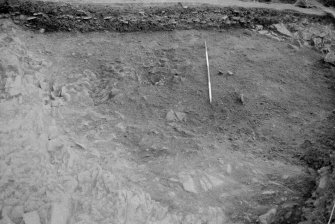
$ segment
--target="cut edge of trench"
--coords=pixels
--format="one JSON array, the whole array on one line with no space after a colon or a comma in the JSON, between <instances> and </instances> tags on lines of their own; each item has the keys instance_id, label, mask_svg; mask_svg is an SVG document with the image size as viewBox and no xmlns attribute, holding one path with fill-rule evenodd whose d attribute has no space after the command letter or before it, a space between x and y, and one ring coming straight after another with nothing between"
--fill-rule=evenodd
<instances>
[{"instance_id":1,"label":"cut edge of trench","mask_svg":"<svg viewBox=\"0 0 335 224\"><path fill-rule=\"evenodd\" d=\"M184 6L181 3L172 5L168 4L132 7L115 7L115 5L97 4L79 4L60 2L52 2L29 0L4 0L0 1L0 13L4 14L0 18L11 18L16 24L29 29L36 30L42 30L46 32L54 32L61 31L65 32L74 31L84 32L101 31L126 32L135 32L185 30L195 29L198 30L222 30L232 28L254 28L255 25L262 25L268 27L273 24L283 22L293 22L304 18L311 22L316 22L334 23L333 19L330 15L324 14L306 14L292 10L279 10L267 8L247 8L235 6L230 7L205 4L200 5Z\"/></svg>"}]
</instances>

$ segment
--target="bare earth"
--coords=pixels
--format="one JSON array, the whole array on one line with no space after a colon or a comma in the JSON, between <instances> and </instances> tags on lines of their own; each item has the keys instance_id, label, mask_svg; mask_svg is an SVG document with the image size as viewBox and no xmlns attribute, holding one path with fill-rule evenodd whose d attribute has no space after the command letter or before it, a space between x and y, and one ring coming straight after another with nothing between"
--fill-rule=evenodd
<instances>
[{"instance_id":1,"label":"bare earth","mask_svg":"<svg viewBox=\"0 0 335 224\"><path fill-rule=\"evenodd\" d=\"M1 131L0 140L3 149L0 155L2 217L0 224L19 223L24 219L26 224L39 223L30 216L37 214L41 223L62 224L71 223L255 223L262 220L258 217L271 209L278 209L298 204L306 191L310 188L309 177L297 158L299 147L305 140L316 140L314 125L331 114L335 104L332 84L327 77L335 72L330 68L319 65L322 55L304 46L298 50L290 48L285 41L279 41L242 29L223 32L195 30L147 33L91 33L85 34L67 33L41 34L21 30L6 20L1 20L0 55L6 71L10 71L11 79L2 91L0 110ZM208 43L212 78L213 104L208 104L204 40Z\"/></svg>"},{"instance_id":2,"label":"bare earth","mask_svg":"<svg viewBox=\"0 0 335 224\"><path fill-rule=\"evenodd\" d=\"M232 7L255 8L262 8L278 10L290 10L295 11L306 14L320 15L324 15L324 9L318 4L316 8L303 8L297 7L291 4L273 3L269 4L251 1L229 0L210 0L206 1L202 0L185 0L181 1L177 0L42 0L48 2L61 2L83 4L103 4L115 7L130 7L135 6L137 7L142 6L147 7L145 6L160 5L173 5L179 3L183 4L185 6L193 6L206 4L209 5L217 5L221 7Z\"/></svg>"}]
</instances>

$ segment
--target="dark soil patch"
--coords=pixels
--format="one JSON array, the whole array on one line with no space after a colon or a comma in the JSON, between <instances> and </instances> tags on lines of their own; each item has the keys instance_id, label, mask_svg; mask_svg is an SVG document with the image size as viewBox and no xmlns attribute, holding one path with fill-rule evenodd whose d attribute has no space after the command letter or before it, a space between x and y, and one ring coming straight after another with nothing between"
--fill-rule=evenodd
<instances>
[{"instance_id":1,"label":"dark soil patch","mask_svg":"<svg viewBox=\"0 0 335 224\"><path fill-rule=\"evenodd\" d=\"M139 9L131 8L121 8L109 7L105 5L78 5L63 3L57 3L38 1L7 1L0 9L0 13L10 13L15 23L34 29L44 29L48 32L57 31L70 31L77 30L82 32L107 30L121 32L144 31L162 31L178 29L180 30L191 29L225 29L231 27L253 27L255 23L265 26L284 21L284 22L297 21L302 17L306 17L311 21L321 21L327 18L323 16L307 15L302 16L300 13L289 11L281 11L269 9L253 8L238 8L234 7L224 8L220 8L216 6L184 7L180 5L163 7L156 6Z\"/></svg>"}]
</instances>

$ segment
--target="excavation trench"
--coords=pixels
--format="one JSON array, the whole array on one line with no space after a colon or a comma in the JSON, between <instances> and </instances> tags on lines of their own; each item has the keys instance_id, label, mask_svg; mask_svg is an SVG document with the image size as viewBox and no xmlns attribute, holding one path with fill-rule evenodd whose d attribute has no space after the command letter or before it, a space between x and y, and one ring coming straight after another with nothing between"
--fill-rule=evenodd
<instances>
[{"instance_id":1,"label":"excavation trench","mask_svg":"<svg viewBox=\"0 0 335 224\"><path fill-rule=\"evenodd\" d=\"M310 46L296 45L297 39L280 34L272 24L284 23L292 30L293 24L309 29L313 26L321 27L331 34L330 18L318 15L304 15L293 12L265 9L223 8L208 6L178 6L133 8L129 9L100 6L28 1L7 2L1 9L1 66L0 99L1 139L3 150L0 155L1 180L0 221L50 224L81 223L294 223L310 219L303 210L312 208L305 202L309 198L322 195L315 170L326 167L331 171L333 165L330 155L333 149L334 67L323 61L324 55ZM213 103L209 105L208 96L204 41L207 41L212 79ZM322 47L333 40L326 33L317 47ZM317 203L328 206L328 200Z\"/></svg>"},{"instance_id":2,"label":"excavation trench","mask_svg":"<svg viewBox=\"0 0 335 224\"><path fill-rule=\"evenodd\" d=\"M18 0L16 1L8 1L0 10L4 13L9 13L14 21L19 24L35 29L44 29L47 31L79 31L83 32L92 31L105 31L103 30L122 32L147 31L163 31L197 29L224 29L232 27L242 27L249 28L257 24L265 26L281 22L289 22L307 18L310 22L315 21L320 21L331 22L331 18L321 12L308 13L304 14L290 10L279 10L259 8L225 7L206 5L196 6L198 5L184 6L180 4L162 7L157 5L142 7L136 7L136 4L122 7L108 7L108 5L98 5L58 3L39 1L30 1Z\"/></svg>"}]
</instances>

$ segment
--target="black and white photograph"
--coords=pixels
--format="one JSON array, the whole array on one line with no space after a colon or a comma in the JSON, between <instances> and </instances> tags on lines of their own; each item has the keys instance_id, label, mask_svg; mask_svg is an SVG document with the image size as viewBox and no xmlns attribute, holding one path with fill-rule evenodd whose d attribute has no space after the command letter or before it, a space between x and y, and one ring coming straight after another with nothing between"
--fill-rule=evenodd
<instances>
[{"instance_id":1,"label":"black and white photograph","mask_svg":"<svg viewBox=\"0 0 335 224\"><path fill-rule=\"evenodd\" d=\"M335 0L0 0L0 224L335 224Z\"/></svg>"}]
</instances>

